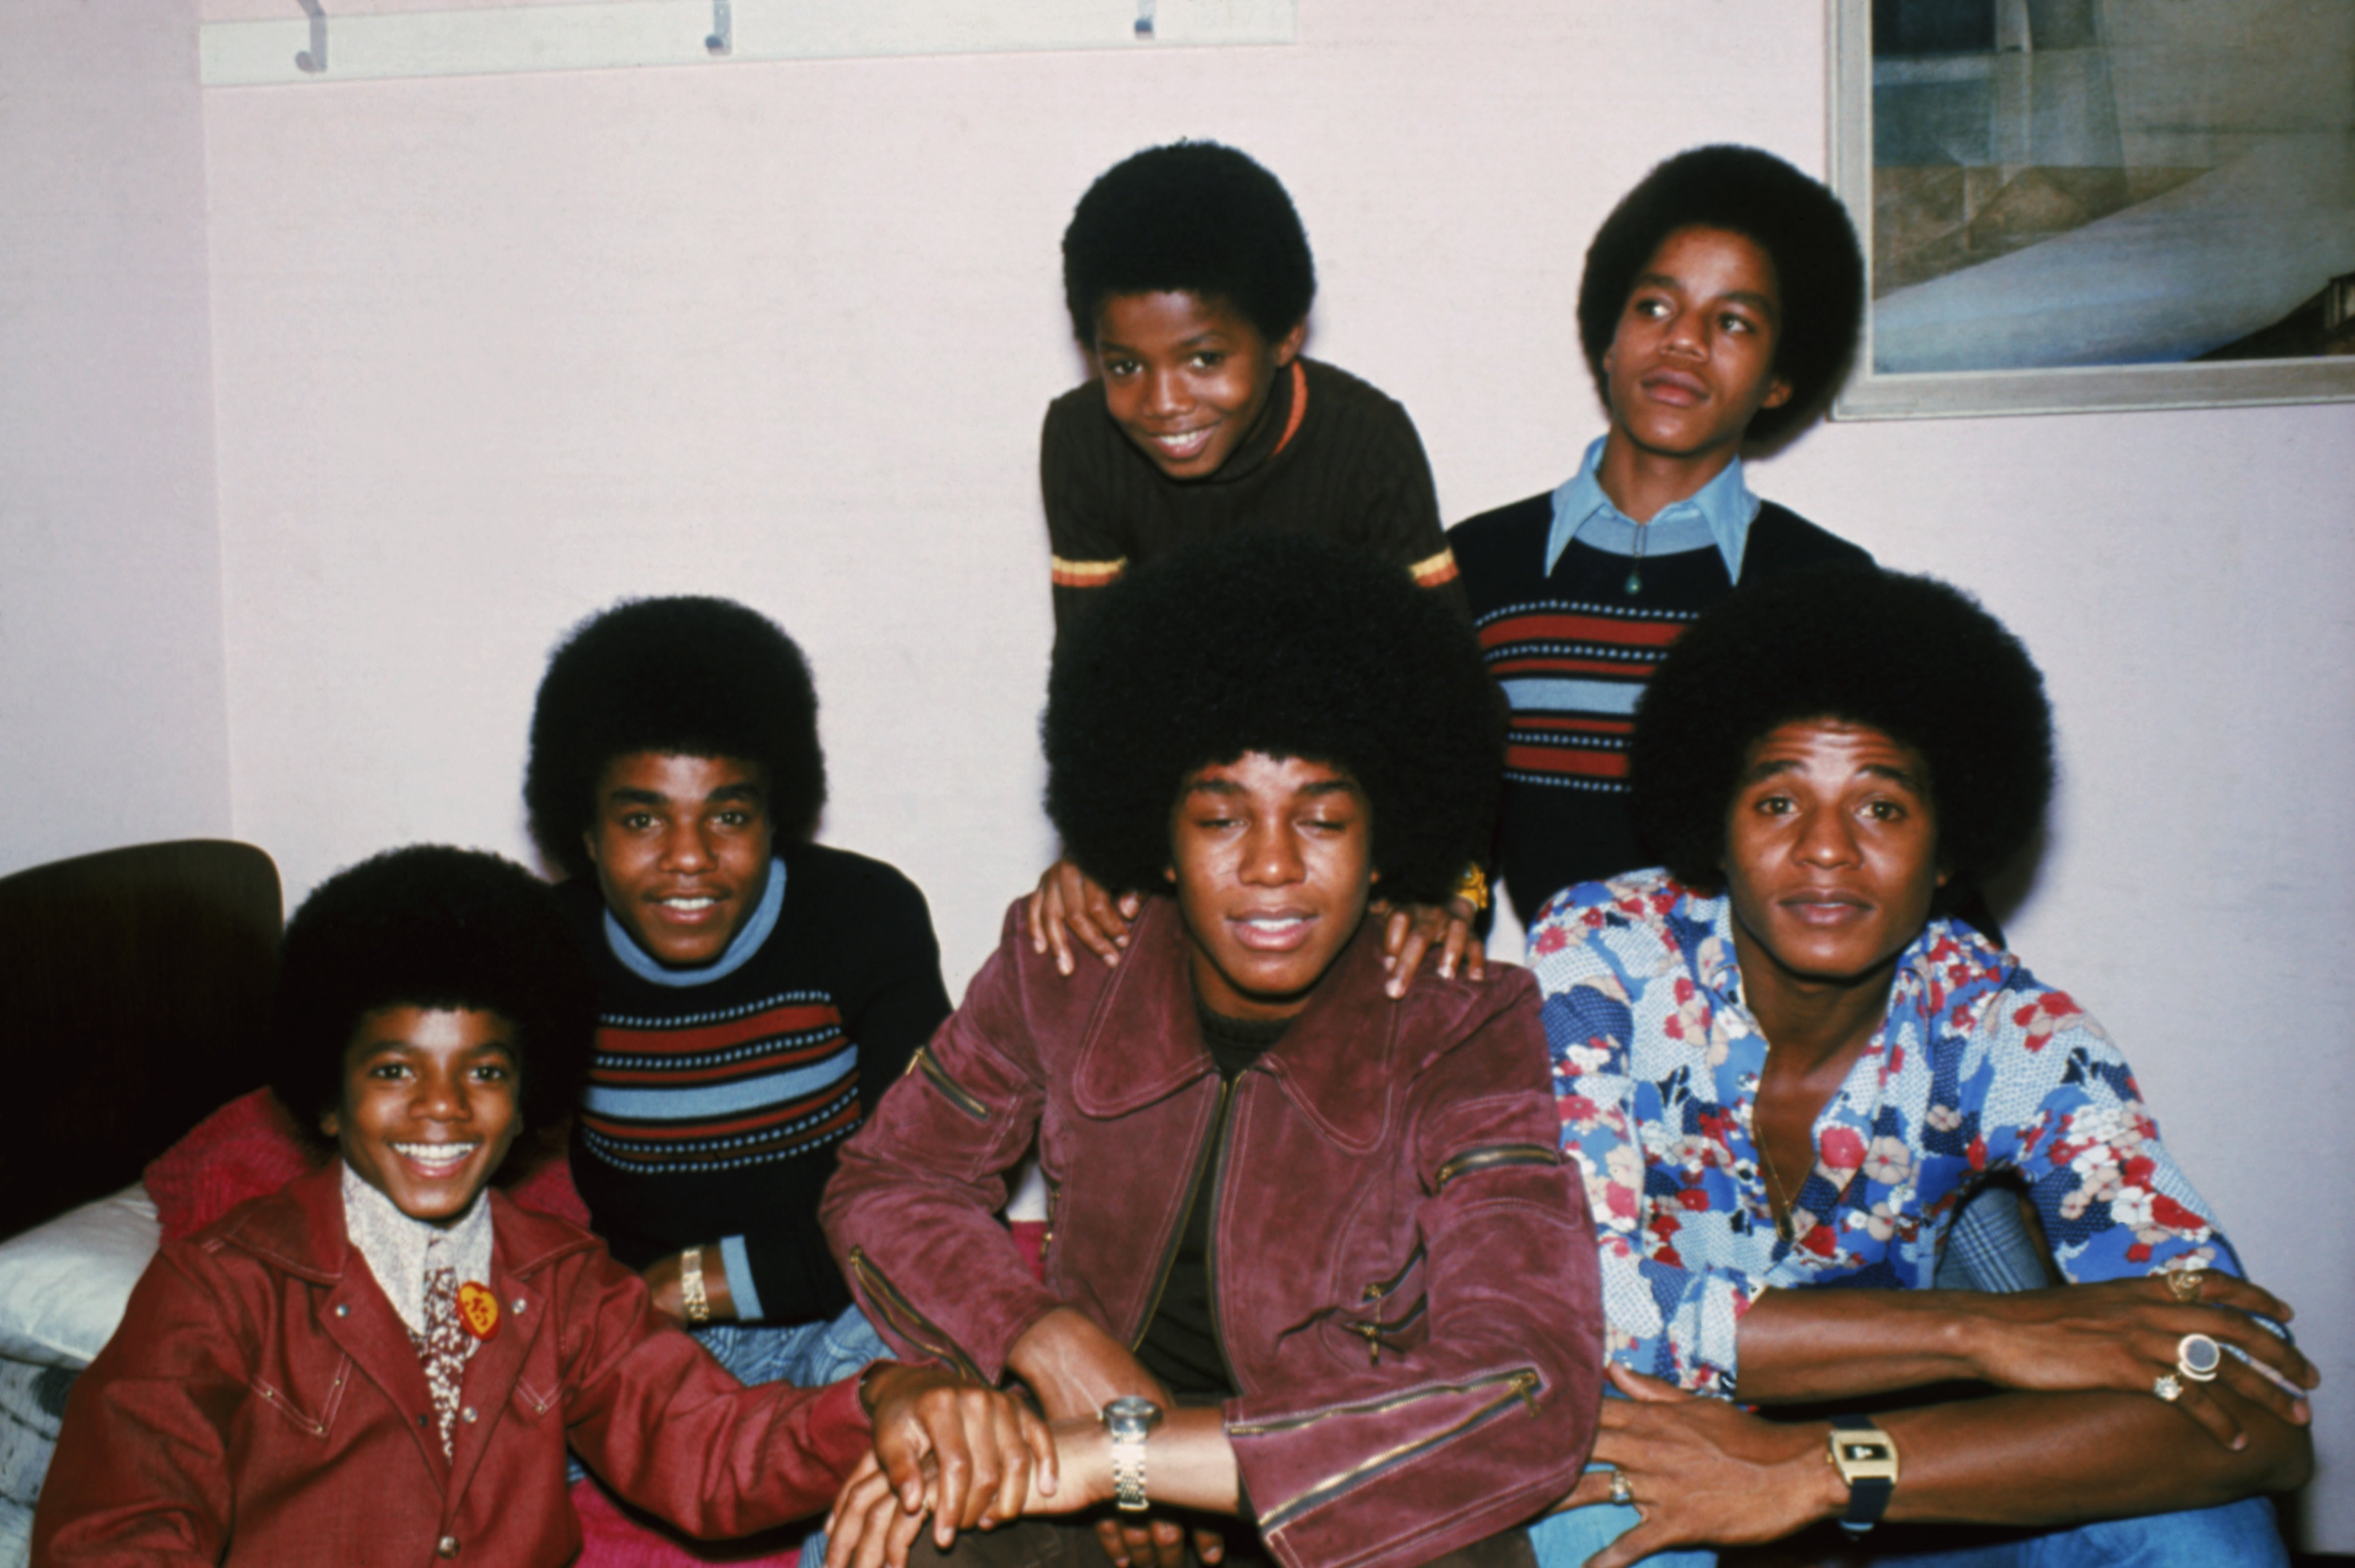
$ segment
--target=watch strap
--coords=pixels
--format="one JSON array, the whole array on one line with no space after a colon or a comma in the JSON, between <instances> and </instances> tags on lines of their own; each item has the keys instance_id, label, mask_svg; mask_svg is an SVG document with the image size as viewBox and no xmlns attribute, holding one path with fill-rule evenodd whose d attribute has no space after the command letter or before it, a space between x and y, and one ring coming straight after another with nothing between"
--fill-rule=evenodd
<instances>
[{"instance_id":1,"label":"watch strap","mask_svg":"<svg viewBox=\"0 0 2355 1568\"><path fill-rule=\"evenodd\" d=\"M1893 1442L1873 1421L1861 1416L1838 1416L1831 1419L1830 1460L1849 1487L1849 1503L1837 1522L1852 1536L1865 1534L1881 1519L1892 1496L1897 1478L1897 1455Z\"/></svg>"}]
</instances>

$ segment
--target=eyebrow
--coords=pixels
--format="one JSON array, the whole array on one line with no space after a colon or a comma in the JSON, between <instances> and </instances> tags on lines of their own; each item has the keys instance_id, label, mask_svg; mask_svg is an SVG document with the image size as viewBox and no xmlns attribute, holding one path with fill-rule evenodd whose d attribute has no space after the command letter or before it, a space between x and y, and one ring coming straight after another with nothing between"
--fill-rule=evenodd
<instances>
[{"instance_id":1,"label":"eyebrow","mask_svg":"<svg viewBox=\"0 0 2355 1568\"><path fill-rule=\"evenodd\" d=\"M1929 793L1924 780L1911 771L1887 764L1867 763L1859 767L1858 773L1889 780L1926 799ZM1776 759L1761 762L1745 770L1737 780L1737 788L1745 787L1798 769L1801 763L1796 759Z\"/></svg>"},{"instance_id":2,"label":"eyebrow","mask_svg":"<svg viewBox=\"0 0 2355 1568\"><path fill-rule=\"evenodd\" d=\"M1779 306L1774 299L1756 291L1731 291L1719 297L1721 301L1746 304L1769 315L1778 315ZM1631 290L1648 286L1672 289L1679 293L1690 293L1683 281L1671 275L1656 272L1646 272L1638 276Z\"/></svg>"},{"instance_id":3,"label":"eyebrow","mask_svg":"<svg viewBox=\"0 0 2355 1568\"><path fill-rule=\"evenodd\" d=\"M621 785L609 792L606 798L612 803L655 806L669 805L673 798L660 792ZM758 802L762 798L760 787L749 782L720 786L703 797L704 804L746 800Z\"/></svg>"},{"instance_id":4,"label":"eyebrow","mask_svg":"<svg viewBox=\"0 0 2355 1568\"><path fill-rule=\"evenodd\" d=\"M1331 795L1359 795L1359 786L1344 778L1307 784L1295 792L1295 797L1320 797ZM1231 781L1206 779L1191 782L1186 787L1186 794L1207 793L1224 797L1237 796L1245 793L1244 785Z\"/></svg>"}]
</instances>

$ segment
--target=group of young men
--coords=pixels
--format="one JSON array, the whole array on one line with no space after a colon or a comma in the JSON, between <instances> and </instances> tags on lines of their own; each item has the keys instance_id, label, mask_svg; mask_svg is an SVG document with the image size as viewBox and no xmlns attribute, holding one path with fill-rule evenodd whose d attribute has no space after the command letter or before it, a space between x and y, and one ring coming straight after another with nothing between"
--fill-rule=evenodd
<instances>
[{"instance_id":1,"label":"group of young men","mask_svg":"<svg viewBox=\"0 0 2355 1568\"><path fill-rule=\"evenodd\" d=\"M1581 335L1612 422L1563 486L1445 531L1412 422L1379 390L1302 355L1316 279L1304 231L1280 184L1233 149L1188 143L1137 154L1096 182L1065 236L1066 296L1097 376L1050 407L1041 449L1058 631L1042 737L1062 850L953 1012L922 895L890 866L810 842L826 791L808 667L773 623L723 599L643 600L584 621L553 655L535 709L526 802L556 890L493 856L395 850L323 883L289 923L273 1046L279 1095L337 1157L156 1260L116 1339L77 1386L36 1531L37 1562L565 1561L579 1544L562 1490L569 1451L625 1498L699 1533L730 1535L828 1508L828 1562L1401 1568L1420 1563L1680 1563L1837 1520L1873 1562L2283 1562L2265 1493L2302 1483L2313 1373L2161 1142L2122 1058L2083 1011L1988 938L1981 891L2032 835L2051 784L2051 715L2027 651L1959 592L1901 575L1747 489L1739 453L1821 405L1853 345L1863 275L1846 216L1822 187L1754 149L1707 147L1664 163L1604 222L1581 284ZM564 1118L594 1236L485 1191L519 1129ZM1965 1214L2007 1228L2043 1288L2004 1290L1956 1264ZM1529 968L1484 965L1475 932L1492 869L1529 920ZM1000 1215L1027 1160L1049 1189L1045 1235L1026 1252Z\"/></svg>"}]
</instances>

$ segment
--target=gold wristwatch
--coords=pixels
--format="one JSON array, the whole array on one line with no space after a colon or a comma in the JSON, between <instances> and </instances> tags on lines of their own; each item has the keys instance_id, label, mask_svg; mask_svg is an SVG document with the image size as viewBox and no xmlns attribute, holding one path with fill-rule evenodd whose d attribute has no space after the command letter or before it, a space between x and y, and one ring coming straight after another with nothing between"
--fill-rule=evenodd
<instances>
[{"instance_id":1,"label":"gold wristwatch","mask_svg":"<svg viewBox=\"0 0 2355 1568\"><path fill-rule=\"evenodd\" d=\"M1892 1438L1870 1420L1858 1415L1832 1418L1828 1459L1849 1488L1849 1505L1838 1522L1852 1536L1869 1531L1885 1512L1899 1475L1899 1456Z\"/></svg>"}]
</instances>

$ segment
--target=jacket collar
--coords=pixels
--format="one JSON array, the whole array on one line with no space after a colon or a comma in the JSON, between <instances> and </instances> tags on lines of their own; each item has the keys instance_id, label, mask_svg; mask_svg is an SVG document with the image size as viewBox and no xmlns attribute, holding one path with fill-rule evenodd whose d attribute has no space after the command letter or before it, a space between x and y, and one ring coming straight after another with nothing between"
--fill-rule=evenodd
<instances>
[{"instance_id":1,"label":"jacket collar","mask_svg":"<svg viewBox=\"0 0 2355 1568\"><path fill-rule=\"evenodd\" d=\"M316 1309L318 1325L403 1412L431 1409L421 1362L405 1327L347 1237L337 1158L290 1182L278 1195L244 1205L207 1234L325 1290ZM485 1418L456 1427L454 1460L443 1458L436 1435L421 1425L414 1432L426 1465L458 1497L480 1463L549 1311L547 1298L537 1289L535 1276L562 1257L600 1245L594 1237L564 1221L520 1209L496 1189L489 1194L494 1231L490 1283L499 1307L498 1331L480 1346L469 1364L464 1399Z\"/></svg>"},{"instance_id":2,"label":"jacket collar","mask_svg":"<svg viewBox=\"0 0 2355 1568\"><path fill-rule=\"evenodd\" d=\"M1426 974L1401 1002L1383 991L1380 921L1369 917L1311 995L1309 1005L1261 1061L1305 1119L1327 1140L1356 1156L1383 1146L1403 1095L1405 1080L1423 1064L1403 1055L1402 1034L1412 1019L1416 1035L1470 1007L1471 991ZM1073 1073L1073 1104L1083 1114L1102 1120L1125 1115L1160 1100L1217 1071L1201 1037L1190 973L1190 946L1174 899L1156 894L1146 898L1127 952L1113 970L1089 1017Z\"/></svg>"}]
</instances>

